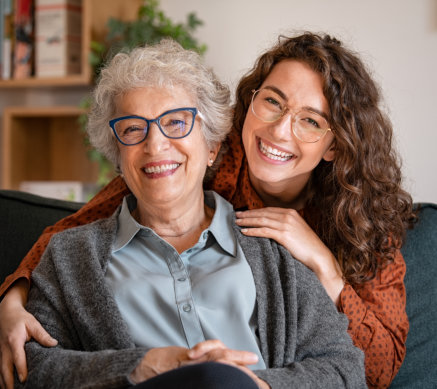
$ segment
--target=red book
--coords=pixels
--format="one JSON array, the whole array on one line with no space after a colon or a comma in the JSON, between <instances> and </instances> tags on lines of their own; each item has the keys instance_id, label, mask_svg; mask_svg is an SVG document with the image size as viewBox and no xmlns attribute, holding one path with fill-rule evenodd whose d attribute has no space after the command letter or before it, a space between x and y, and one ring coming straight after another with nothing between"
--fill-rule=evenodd
<instances>
[{"instance_id":1,"label":"red book","mask_svg":"<svg viewBox=\"0 0 437 389\"><path fill-rule=\"evenodd\" d=\"M13 78L16 79L21 79L29 77L33 74L33 32L34 28L33 15L33 0L15 0L15 15L14 24L15 40L14 55Z\"/></svg>"}]
</instances>

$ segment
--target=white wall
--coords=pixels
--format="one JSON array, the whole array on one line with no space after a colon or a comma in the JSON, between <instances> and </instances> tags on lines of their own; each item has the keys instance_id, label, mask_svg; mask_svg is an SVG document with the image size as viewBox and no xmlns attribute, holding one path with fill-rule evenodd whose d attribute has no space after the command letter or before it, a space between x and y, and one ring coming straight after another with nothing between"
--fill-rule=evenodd
<instances>
[{"instance_id":1,"label":"white wall","mask_svg":"<svg viewBox=\"0 0 437 389\"><path fill-rule=\"evenodd\" d=\"M437 202L437 174L433 172L437 167L437 62L437 0L222 0L160 0L161 8L175 20L183 21L189 12L194 11L205 24L197 31L199 40L208 45L206 60L224 81L234 88L238 80L253 64L258 55L276 41L277 35L307 30L331 33L359 53L369 66L383 90L385 101L395 128L396 141L402 158L406 187L412 194L415 201ZM53 88L28 91L14 90L0 90L0 114L6 106L27 105L78 104L88 88L66 89Z\"/></svg>"},{"instance_id":2,"label":"white wall","mask_svg":"<svg viewBox=\"0 0 437 389\"><path fill-rule=\"evenodd\" d=\"M437 151L437 52L437 0L273 0L161 0L161 8L174 19L182 21L189 12L194 11L205 23L197 35L200 41L208 45L206 60L216 71L220 78L234 88L238 80L253 64L255 58L275 41L278 34L306 30L329 33L339 38L349 47L360 53L382 88L387 108L394 125L398 149L402 157L406 188L411 192L415 201L437 202Z\"/></svg>"}]
</instances>

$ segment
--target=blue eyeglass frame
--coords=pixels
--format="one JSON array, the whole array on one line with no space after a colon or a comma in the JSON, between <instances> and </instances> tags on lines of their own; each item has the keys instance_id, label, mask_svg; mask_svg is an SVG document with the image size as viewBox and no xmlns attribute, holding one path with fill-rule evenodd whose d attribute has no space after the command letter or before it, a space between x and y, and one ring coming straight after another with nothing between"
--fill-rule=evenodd
<instances>
[{"instance_id":1,"label":"blue eyeglass frame","mask_svg":"<svg viewBox=\"0 0 437 389\"><path fill-rule=\"evenodd\" d=\"M182 108L179 108L166 111L154 119L148 119L144 117L135 115L130 115L117 118L113 119L109 121L109 125L113 131L116 138L120 143L126 146L133 146L142 143L147 137L152 123L156 123L160 131L166 138L173 139L181 139L188 136L191 132L194 126L195 120L198 113L200 117L200 113L197 108L191 107L186 107ZM187 111L191 112L193 116L193 119L190 130L184 135L179 137L171 137L166 134L161 127L160 123L160 119L164 116L171 113L180 111ZM126 119L131 119L134 118L145 120L147 124L147 129L144 137L141 141L131 144L124 143L119 137L115 128L115 124L119 121Z\"/></svg>"}]
</instances>

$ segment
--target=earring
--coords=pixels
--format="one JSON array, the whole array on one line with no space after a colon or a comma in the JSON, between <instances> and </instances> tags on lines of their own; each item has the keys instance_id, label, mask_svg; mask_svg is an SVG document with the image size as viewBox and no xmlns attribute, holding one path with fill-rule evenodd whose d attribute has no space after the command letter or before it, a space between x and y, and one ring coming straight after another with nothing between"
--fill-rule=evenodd
<instances>
[{"instance_id":1,"label":"earring","mask_svg":"<svg viewBox=\"0 0 437 389\"><path fill-rule=\"evenodd\" d=\"M210 165L213 165L214 161L214 160L210 158L209 161Z\"/></svg>"}]
</instances>

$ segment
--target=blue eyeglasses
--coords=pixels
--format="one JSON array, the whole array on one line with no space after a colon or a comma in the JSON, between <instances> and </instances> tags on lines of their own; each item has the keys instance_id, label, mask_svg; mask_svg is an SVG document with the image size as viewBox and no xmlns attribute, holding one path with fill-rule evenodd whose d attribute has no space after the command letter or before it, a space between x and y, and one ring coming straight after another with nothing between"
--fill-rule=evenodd
<instances>
[{"instance_id":1,"label":"blue eyeglasses","mask_svg":"<svg viewBox=\"0 0 437 389\"><path fill-rule=\"evenodd\" d=\"M144 141L147 137L151 124L156 123L162 134L166 137L172 139L178 139L183 138L189 135L193 128L196 116L200 112L195 108L179 108L164 112L155 119L149 119L139 116L133 115L116 118L109 121L109 124L119 142L127 146L135 145Z\"/></svg>"}]
</instances>

